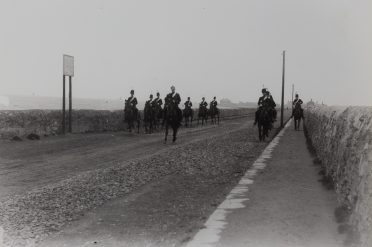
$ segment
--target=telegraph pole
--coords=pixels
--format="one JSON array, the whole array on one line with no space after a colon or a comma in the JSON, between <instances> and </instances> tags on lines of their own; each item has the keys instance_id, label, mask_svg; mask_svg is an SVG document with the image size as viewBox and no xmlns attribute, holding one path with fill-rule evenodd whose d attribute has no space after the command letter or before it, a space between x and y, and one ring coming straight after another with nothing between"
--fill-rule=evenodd
<instances>
[{"instance_id":1,"label":"telegraph pole","mask_svg":"<svg viewBox=\"0 0 372 247\"><path fill-rule=\"evenodd\" d=\"M284 125L283 117L284 113L284 93L285 77L285 51L284 49L282 56L283 54L283 62L282 79L282 90L281 107L281 126L283 129Z\"/></svg>"},{"instance_id":2,"label":"telegraph pole","mask_svg":"<svg viewBox=\"0 0 372 247\"><path fill-rule=\"evenodd\" d=\"M292 99L291 104L292 102L291 106L292 104L292 114L293 112L293 104L294 90L294 84L292 84Z\"/></svg>"},{"instance_id":3,"label":"telegraph pole","mask_svg":"<svg viewBox=\"0 0 372 247\"><path fill-rule=\"evenodd\" d=\"M65 75L63 75L63 89L62 104L62 133L65 134L66 123L65 122Z\"/></svg>"},{"instance_id":4,"label":"telegraph pole","mask_svg":"<svg viewBox=\"0 0 372 247\"><path fill-rule=\"evenodd\" d=\"M72 76L69 76L69 133L72 133Z\"/></svg>"}]
</instances>

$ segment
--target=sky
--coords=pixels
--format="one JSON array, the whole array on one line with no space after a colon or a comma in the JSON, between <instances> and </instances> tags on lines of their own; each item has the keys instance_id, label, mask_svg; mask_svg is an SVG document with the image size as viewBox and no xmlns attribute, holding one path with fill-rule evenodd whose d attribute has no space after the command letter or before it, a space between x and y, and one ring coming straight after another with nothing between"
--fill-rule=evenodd
<instances>
[{"instance_id":1,"label":"sky","mask_svg":"<svg viewBox=\"0 0 372 247\"><path fill-rule=\"evenodd\" d=\"M75 56L75 75L73 79L73 97L86 98L114 98L129 97L129 90L134 89L138 99L145 100L149 94L159 91L163 97L174 84L183 101L188 96L198 102L203 95L209 100L216 95L218 99L228 98L234 101L257 101L263 86L269 89L276 101L280 103L282 76L282 52L286 49L285 101L291 99L292 84L303 100L312 100L331 105L372 105L372 0L208 0L147 0L32 0L0 0L0 95L19 95L62 96L62 54Z\"/></svg>"}]
</instances>

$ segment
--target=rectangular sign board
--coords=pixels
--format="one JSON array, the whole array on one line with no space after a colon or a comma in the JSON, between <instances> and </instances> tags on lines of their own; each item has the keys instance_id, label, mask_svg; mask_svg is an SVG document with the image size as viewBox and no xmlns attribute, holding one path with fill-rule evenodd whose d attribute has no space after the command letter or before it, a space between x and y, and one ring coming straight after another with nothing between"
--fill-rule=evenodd
<instances>
[{"instance_id":1,"label":"rectangular sign board","mask_svg":"<svg viewBox=\"0 0 372 247\"><path fill-rule=\"evenodd\" d=\"M74 76L74 57L72 56L67 55L63 55L63 75L68 76Z\"/></svg>"}]
</instances>

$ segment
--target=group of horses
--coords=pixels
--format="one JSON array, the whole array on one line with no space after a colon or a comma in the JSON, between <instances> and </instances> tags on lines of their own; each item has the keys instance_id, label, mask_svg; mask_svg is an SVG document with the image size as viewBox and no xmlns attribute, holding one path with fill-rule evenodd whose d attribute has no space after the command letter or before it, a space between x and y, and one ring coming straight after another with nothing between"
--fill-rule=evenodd
<instances>
[{"instance_id":1,"label":"group of horses","mask_svg":"<svg viewBox=\"0 0 372 247\"><path fill-rule=\"evenodd\" d=\"M143 112L143 118L137 108L133 108L128 101L125 101L124 112L124 121L127 125L127 129L131 132L135 129L138 134L142 124L146 133L150 134L160 130L165 129L165 143L167 139L169 127L171 127L173 131L173 142L175 142L177 138L177 132L183 120L185 127L192 127L194 119L194 110L190 107L185 107L185 109L181 111L176 105L172 104L167 105L164 109L159 106L153 106L150 102L146 102ZM216 107L206 108L208 107L200 106L197 113L197 124L198 126L200 121L202 125L207 124L209 117L212 124L219 124L220 120L220 110Z\"/></svg>"},{"instance_id":2,"label":"group of horses","mask_svg":"<svg viewBox=\"0 0 372 247\"><path fill-rule=\"evenodd\" d=\"M165 143L167 139L169 127L173 128L173 142L175 142L177 138L177 133L183 119L186 127L191 127L194 119L194 110L190 107L186 107L181 113L179 108L172 104L168 105L164 110L160 107L154 107L150 104L146 103L143 113L143 123L146 133L152 133L157 130L165 128ZM265 141L265 138L269 136L269 133L273 126L273 123L276 116L276 110L269 107L263 107L259 112L257 122L258 126L259 138L260 141ZM130 107L126 101L124 109L124 119L127 124L127 128L131 133L133 129L137 129L137 133L139 133L142 120L140 112L136 108ZM201 120L202 125L207 124L208 119L210 118L212 124L219 124L220 120L220 110L216 107L212 107L208 109L206 106L200 106L198 110L197 126ZM293 110L293 116L295 123L295 130L299 130L300 123L303 116L302 107L298 103Z\"/></svg>"},{"instance_id":3,"label":"group of horses","mask_svg":"<svg viewBox=\"0 0 372 247\"><path fill-rule=\"evenodd\" d=\"M269 136L269 133L273 126L273 119L277 118L276 117L276 110L269 107L262 107L259 112L257 122L258 126L259 138L260 141L265 141L265 138ZM292 114L292 116L294 120L295 125L294 126L296 131L300 131L300 127L301 119L303 119L304 118L303 113L303 109L302 109L300 104L296 104L293 109Z\"/></svg>"}]
</instances>

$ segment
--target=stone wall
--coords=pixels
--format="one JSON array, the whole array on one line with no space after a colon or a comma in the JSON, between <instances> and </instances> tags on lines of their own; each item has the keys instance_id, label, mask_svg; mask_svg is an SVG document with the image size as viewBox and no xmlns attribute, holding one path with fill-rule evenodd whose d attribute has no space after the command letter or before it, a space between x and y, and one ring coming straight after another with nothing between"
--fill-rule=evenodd
<instances>
[{"instance_id":1,"label":"stone wall","mask_svg":"<svg viewBox=\"0 0 372 247\"><path fill-rule=\"evenodd\" d=\"M356 241L362 246L372 246L372 107L331 107L316 105L309 105L305 111L305 124L308 135L324 168L326 177L332 178L340 205L348 210L350 215L347 219L347 223L351 228L351 232L357 235Z\"/></svg>"},{"instance_id":2,"label":"stone wall","mask_svg":"<svg viewBox=\"0 0 372 247\"><path fill-rule=\"evenodd\" d=\"M61 111L55 110L17 110L11 111L4 110L0 112L0 138L5 139L17 136L21 137L33 133L43 136L44 135L55 135L61 133L61 129L62 115ZM118 131L124 129L123 116L123 111L119 110L115 111L99 110L74 110L72 113L72 129L74 133L98 132L109 131ZM223 118L226 117L246 115L253 115L255 109L247 108L242 108L238 109L221 109L221 114L219 115ZM194 115L194 120L197 115L197 110ZM142 110L140 111L142 116L143 116Z\"/></svg>"}]
</instances>

